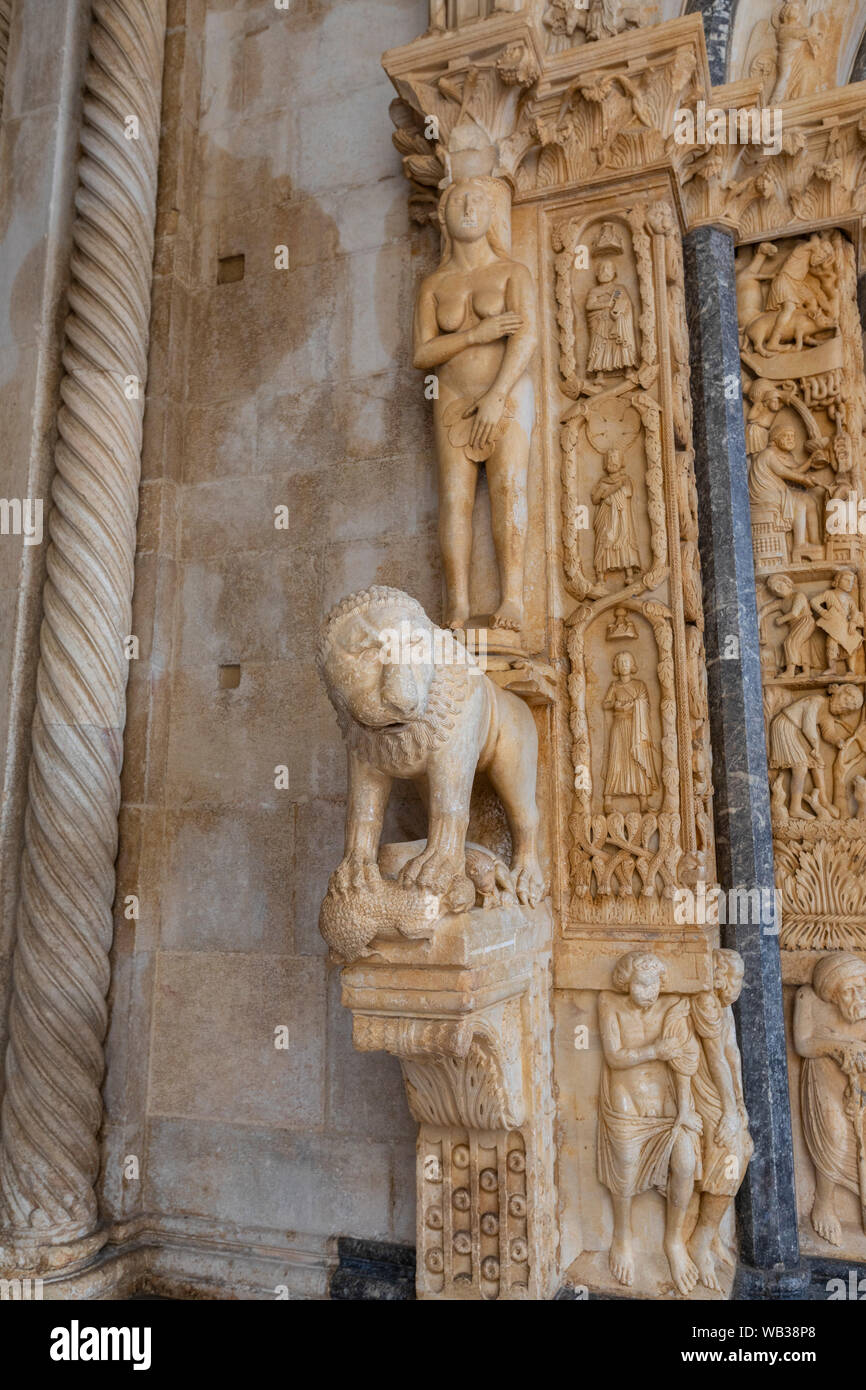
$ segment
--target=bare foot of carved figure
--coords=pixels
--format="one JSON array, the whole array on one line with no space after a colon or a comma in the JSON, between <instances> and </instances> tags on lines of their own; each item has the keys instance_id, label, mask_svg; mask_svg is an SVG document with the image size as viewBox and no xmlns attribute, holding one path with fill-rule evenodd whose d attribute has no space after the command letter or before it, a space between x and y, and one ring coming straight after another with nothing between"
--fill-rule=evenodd
<instances>
[{"instance_id":1,"label":"bare foot of carved figure","mask_svg":"<svg viewBox=\"0 0 866 1390\"><path fill-rule=\"evenodd\" d=\"M688 1252L698 1271L700 1282L709 1289L716 1291L722 1291L716 1272L716 1263L711 1250L714 1232L711 1228L704 1230L699 1225L696 1229L688 1248Z\"/></svg>"},{"instance_id":2,"label":"bare foot of carved figure","mask_svg":"<svg viewBox=\"0 0 866 1390\"><path fill-rule=\"evenodd\" d=\"M819 1236L828 1243L835 1246L841 1245L841 1225L834 1210L832 1198L823 1200L816 1196L811 1213L811 1221L814 1229Z\"/></svg>"},{"instance_id":3,"label":"bare foot of carved figure","mask_svg":"<svg viewBox=\"0 0 866 1390\"><path fill-rule=\"evenodd\" d=\"M542 872L535 855L531 853L518 854L514 856L511 871L518 900L521 904L536 907L544 895L544 881Z\"/></svg>"},{"instance_id":4,"label":"bare foot of carved figure","mask_svg":"<svg viewBox=\"0 0 866 1390\"><path fill-rule=\"evenodd\" d=\"M674 1282L679 1292L684 1295L691 1293L698 1281L699 1275L698 1269L690 1258L683 1242L679 1239L665 1242L665 1250L669 1263Z\"/></svg>"},{"instance_id":5,"label":"bare foot of carved figure","mask_svg":"<svg viewBox=\"0 0 866 1390\"><path fill-rule=\"evenodd\" d=\"M524 616L522 605L504 600L491 618L491 627L515 631L520 631L523 624Z\"/></svg>"},{"instance_id":6,"label":"bare foot of carved figure","mask_svg":"<svg viewBox=\"0 0 866 1390\"><path fill-rule=\"evenodd\" d=\"M620 1284L630 1287L634 1281L634 1257L631 1236L626 1233L615 1237L609 1252L609 1263L610 1271Z\"/></svg>"},{"instance_id":7,"label":"bare foot of carved figure","mask_svg":"<svg viewBox=\"0 0 866 1390\"><path fill-rule=\"evenodd\" d=\"M469 616L469 606L467 602L466 604L452 604L449 608L446 619L447 625L452 631L465 629Z\"/></svg>"}]
</instances>

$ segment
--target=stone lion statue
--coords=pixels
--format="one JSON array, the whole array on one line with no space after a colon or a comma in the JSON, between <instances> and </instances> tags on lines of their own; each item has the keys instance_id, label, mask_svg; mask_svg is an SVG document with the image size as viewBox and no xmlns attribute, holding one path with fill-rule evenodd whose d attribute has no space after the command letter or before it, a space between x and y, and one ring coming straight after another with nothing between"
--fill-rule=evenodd
<instances>
[{"instance_id":1,"label":"stone lion statue","mask_svg":"<svg viewBox=\"0 0 866 1390\"><path fill-rule=\"evenodd\" d=\"M394 588L375 586L344 598L323 621L316 662L346 741L348 760L348 797L344 859L332 875L319 926L331 945L348 959L363 952L386 918L405 920L415 910L420 921L437 915L430 896L464 909L475 902L473 883L479 883L477 855L467 855L466 838L475 771L485 772L506 811L513 847L509 884L519 903L535 907L545 893L538 857L538 812L536 804L537 734L530 710L517 696L494 685L452 632L435 627L417 600ZM429 812L427 837L402 864L393 882L383 880L379 859L380 837L391 785L394 778L414 781ZM370 907L366 924L359 921L358 894ZM347 916L346 899L353 899L353 909ZM491 863L484 872L500 874ZM468 901L460 885L470 887Z\"/></svg>"}]
</instances>

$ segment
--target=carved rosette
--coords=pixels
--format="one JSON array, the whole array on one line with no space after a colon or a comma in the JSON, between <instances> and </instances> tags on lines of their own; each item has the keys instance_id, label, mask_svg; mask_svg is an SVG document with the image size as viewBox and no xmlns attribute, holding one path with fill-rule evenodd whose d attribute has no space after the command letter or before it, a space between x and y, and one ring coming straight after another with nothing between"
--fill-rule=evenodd
<instances>
[{"instance_id":1,"label":"carved rosette","mask_svg":"<svg viewBox=\"0 0 866 1390\"><path fill-rule=\"evenodd\" d=\"M866 726L863 716L866 669L863 642L866 565L859 502L864 493L863 423L866 416L866 393L853 246L839 230L748 246L740 252L737 276L752 519L777 882L781 895L781 945L788 949L862 948L866 943Z\"/></svg>"},{"instance_id":2,"label":"carved rosette","mask_svg":"<svg viewBox=\"0 0 866 1390\"><path fill-rule=\"evenodd\" d=\"M87 70L60 410L28 797L0 1154L0 1210L3 1243L25 1263L55 1264L80 1257L97 1225L96 1183L109 963L128 666L123 643L130 629L152 265L166 0L95 0ZM138 139L124 134L130 115L138 121Z\"/></svg>"}]
</instances>

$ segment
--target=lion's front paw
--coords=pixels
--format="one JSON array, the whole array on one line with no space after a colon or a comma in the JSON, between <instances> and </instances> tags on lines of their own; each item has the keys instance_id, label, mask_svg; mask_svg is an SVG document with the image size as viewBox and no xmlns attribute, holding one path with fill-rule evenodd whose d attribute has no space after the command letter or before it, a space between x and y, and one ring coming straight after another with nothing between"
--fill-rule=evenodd
<instances>
[{"instance_id":1,"label":"lion's front paw","mask_svg":"<svg viewBox=\"0 0 866 1390\"><path fill-rule=\"evenodd\" d=\"M545 888L543 875L537 860L534 855L515 859L512 865L512 876L515 882L517 898L520 903L535 908L544 896Z\"/></svg>"},{"instance_id":2,"label":"lion's front paw","mask_svg":"<svg viewBox=\"0 0 866 1390\"><path fill-rule=\"evenodd\" d=\"M370 860L359 854L354 853L346 856L338 867L332 874L329 881L329 892L342 895L354 889L368 888L375 889L382 880L375 860Z\"/></svg>"},{"instance_id":3,"label":"lion's front paw","mask_svg":"<svg viewBox=\"0 0 866 1390\"><path fill-rule=\"evenodd\" d=\"M415 886L439 894L446 893L456 875L464 873L464 865L462 856L458 857L435 849L428 848L405 864L400 874L400 884L405 887Z\"/></svg>"}]
</instances>

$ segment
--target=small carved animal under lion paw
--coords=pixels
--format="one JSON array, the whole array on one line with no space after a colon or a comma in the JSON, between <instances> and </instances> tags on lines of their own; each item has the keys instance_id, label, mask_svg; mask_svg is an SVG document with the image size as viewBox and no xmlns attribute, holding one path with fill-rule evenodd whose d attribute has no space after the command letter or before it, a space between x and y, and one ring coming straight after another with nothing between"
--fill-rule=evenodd
<instances>
[{"instance_id":1,"label":"small carved animal under lion paw","mask_svg":"<svg viewBox=\"0 0 866 1390\"><path fill-rule=\"evenodd\" d=\"M347 962L370 954L369 945L375 938L416 937L432 935L437 920L441 915L441 898L425 889L404 888L395 881L378 877L375 885L371 881L345 890L330 886L320 910L319 930L333 952Z\"/></svg>"}]
</instances>

